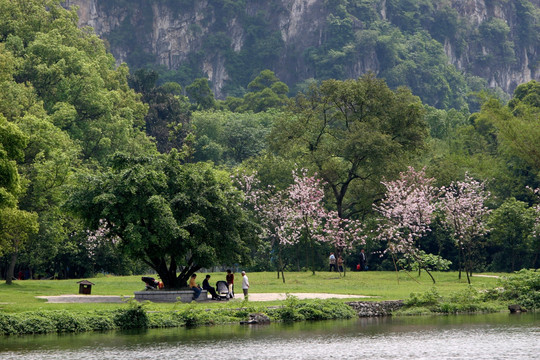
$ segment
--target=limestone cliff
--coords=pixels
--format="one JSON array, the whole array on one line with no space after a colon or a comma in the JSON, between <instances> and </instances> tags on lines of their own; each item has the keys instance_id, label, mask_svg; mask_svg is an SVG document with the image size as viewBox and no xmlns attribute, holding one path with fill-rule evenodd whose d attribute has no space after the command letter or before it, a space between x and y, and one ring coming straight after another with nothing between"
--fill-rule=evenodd
<instances>
[{"instance_id":1,"label":"limestone cliff","mask_svg":"<svg viewBox=\"0 0 540 360\"><path fill-rule=\"evenodd\" d=\"M144 62L161 64L168 69L196 69L211 80L217 98L227 95L227 84L233 70L241 74L243 66L248 71L249 58L253 55L253 61L267 61L266 67L272 70L290 86L310 78L332 77L321 74L312 61L318 57L318 49L326 46L332 35L333 26L350 27L350 33L357 38L366 28L366 20L361 16L371 9L379 21L393 21L391 9L385 0L357 2L370 4L371 8L355 8L347 18L334 17L335 8L331 9L326 0L271 0L267 1L247 0L243 1L179 0L66 0L66 7L78 6L80 25L93 27L97 34L109 42L113 53L119 62L125 61L133 67L143 66ZM538 13L540 1L448 0L452 10L459 15L459 26L469 26L472 36L466 39L449 36L439 39L450 62L460 70L486 79L490 85L511 92L518 84L538 78L539 44L538 34L531 34L527 41L510 43L499 52L495 37L491 45L481 41L469 41L483 32L490 31L497 35L497 25L504 30L507 24L510 32L501 36L516 37L519 31L528 32L520 23L520 6L524 3ZM374 47L360 50L345 44L337 55L345 59L338 63L343 77L356 77L368 71L380 72L384 58ZM234 75L245 87L254 74ZM531 19L532 26L538 26L537 19ZM493 62L494 57L503 59ZM440 2L434 1L434 8Z\"/></svg>"}]
</instances>

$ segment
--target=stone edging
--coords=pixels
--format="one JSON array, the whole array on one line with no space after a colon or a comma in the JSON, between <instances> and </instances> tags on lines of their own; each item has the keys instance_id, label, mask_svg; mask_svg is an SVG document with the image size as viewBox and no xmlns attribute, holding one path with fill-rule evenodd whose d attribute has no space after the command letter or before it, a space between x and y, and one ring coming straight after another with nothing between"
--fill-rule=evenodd
<instances>
[{"instance_id":1,"label":"stone edging","mask_svg":"<svg viewBox=\"0 0 540 360\"><path fill-rule=\"evenodd\" d=\"M141 302L147 300L153 302L164 302L168 303L180 301L186 303L191 302L193 297L193 290L178 290L174 291L162 290L157 290L153 291L142 291L134 292L135 296L135 300ZM200 296L194 301L201 302L208 301L207 290L202 290Z\"/></svg>"},{"instance_id":2,"label":"stone edging","mask_svg":"<svg viewBox=\"0 0 540 360\"><path fill-rule=\"evenodd\" d=\"M352 307L357 313L358 317L368 317L387 316L392 315L392 312L399 309L404 305L402 300L398 300L394 301L368 302L359 301L355 302L346 302L346 304Z\"/></svg>"}]
</instances>

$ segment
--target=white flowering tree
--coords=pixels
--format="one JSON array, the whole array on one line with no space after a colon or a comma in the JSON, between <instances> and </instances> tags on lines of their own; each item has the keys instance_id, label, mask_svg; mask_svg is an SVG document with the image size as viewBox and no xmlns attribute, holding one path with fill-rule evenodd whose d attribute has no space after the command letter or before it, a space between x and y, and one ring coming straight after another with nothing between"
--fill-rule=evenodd
<instances>
[{"instance_id":1,"label":"white flowering tree","mask_svg":"<svg viewBox=\"0 0 540 360\"><path fill-rule=\"evenodd\" d=\"M473 260L473 252L477 245L477 241L482 237L488 233L487 220L490 211L485 204L490 194L485 188L485 182L479 182L466 174L464 181L453 182L448 188L442 188L444 195L441 203L441 207L444 212L446 225L452 230L455 243L458 248L460 260L459 269L459 279L461 275L462 268L466 271L468 283L470 284L470 276L472 272Z\"/></svg>"},{"instance_id":2,"label":"white flowering tree","mask_svg":"<svg viewBox=\"0 0 540 360\"><path fill-rule=\"evenodd\" d=\"M283 271L284 265L282 259L281 252L284 246L296 244L303 238L306 242L313 274L315 274L315 243L329 242L340 252L351 247L353 243L359 239L357 235L360 227L359 222L340 218L335 211L327 211L323 205L324 193L322 181L316 175L308 176L306 169L293 171L293 182L286 190L277 192L271 187L263 191L257 188L259 184L254 174L250 175L242 174L237 179L245 193L247 202L251 204L258 215L263 228L262 236L277 246L278 251L279 269L285 282Z\"/></svg>"},{"instance_id":3,"label":"white flowering tree","mask_svg":"<svg viewBox=\"0 0 540 360\"><path fill-rule=\"evenodd\" d=\"M374 209L381 215L377 228L375 238L380 241L385 242L386 248L383 252L391 255L397 273L397 259L401 256L418 262L420 268L424 268L435 284L435 280L427 268L423 266L419 246L420 239L428 233L434 210L436 209L437 189L432 185L435 179L426 177L424 170L416 171L413 167L409 167L408 171L400 173L400 177L393 181L382 182L386 188L385 198L378 204L374 205Z\"/></svg>"}]
</instances>

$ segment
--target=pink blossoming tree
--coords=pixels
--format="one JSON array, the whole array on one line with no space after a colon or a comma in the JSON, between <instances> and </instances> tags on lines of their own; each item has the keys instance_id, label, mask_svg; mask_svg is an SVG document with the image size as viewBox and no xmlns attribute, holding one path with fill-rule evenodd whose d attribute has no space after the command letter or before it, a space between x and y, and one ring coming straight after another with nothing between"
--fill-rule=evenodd
<instances>
[{"instance_id":1,"label":"pink blossoming tree","mask_svg":"<svg viewBox=\"0 0 540 360\"><path fill-rule=\"evenodd\" d=\"M237 176L237 180L246 194L246 199L258 215L263 229L261 236L271 241L276 246L278 251L279 266L284 282L283 263L281 253L283 246L296 244L302 240L306 241L313 274L315 274L315 243L329 242L336 248L338 253L351 248L353 243L359 239L360 222L346 219L341 219L335 211L328 212L323 205L324 193L322 181L315 176L308 176L306 169L293 171L293 183L285 190L277 193L272 186L263 191L258 189L259 183L254 174Z\"/></svg>"},{"instance_id":2,"label":"pink blossoming tree","mask_svg":"<svg viewBox=\"0 0 540 360\"><path fill-rule=\"evenodd\" d=\"M277 268L278 280L281 272L282 281L285 282L284 269L285 265L283 261L282 251L285 246L296 243L296 239L292 237L290 220L291 216L291 208L284 191L276 191L275 187L271 186L263 190L260 189L260 183L256 173L248 174L244 172L235 176L235 180L245 195L245 200L244 207L250 207L254 213L261 226L261 231L259 234L261 239L270 241L271 247L276 250L277 256Z\"/></svg>"},{"instance_id":3,"label":"pink blossoming tree","mask_svg":"<svg viewBox=\"0 0 540 360\"><path fill-rule=\"evenodd\" d=\"M443 188L444 196L441 202L441 207L445 215L445 223L453 232L453 236L455 243L458 248L460 258L459 271L459 278L461 278L462 265L467 275L468 282L470 285L470 276L472 272L473 260L473 252L477 245L477 240L487 234L489 230L487 226L487 217L491 211L484 205L491 194L485 190L485 182L479 182L466 174L464 181L453 182L448 188Z\"/></svg>"},{"instance_id":4,"label":"pink blossoming tree","mask_svg":"<svg viewBox=\"0 0 540 360\"><path fill-rule=\"evenodd\" d=\"M386 248L383 252L391 255L397 273L396 259L400 256L419 262L419 269L423 267L435 284L435 280L427 268L422 265L419 246L419 241L430 230L429 226L436 206L437 190L432 184L435 179L426 177L424 170L417 171L410 166L408 171L400 173L399 179L392 181L382 182L386 188L386 194L383 200L373 208L382 216L375 232L375 238L386 243Z\"/></svg>"}]
</instances>

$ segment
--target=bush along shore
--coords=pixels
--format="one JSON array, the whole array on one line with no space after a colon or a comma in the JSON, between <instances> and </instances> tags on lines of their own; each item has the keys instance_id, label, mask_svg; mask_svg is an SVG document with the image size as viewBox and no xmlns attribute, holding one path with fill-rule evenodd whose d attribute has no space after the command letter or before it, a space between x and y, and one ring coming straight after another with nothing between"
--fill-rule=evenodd
<instances>
[{"instance_id":1,"label":"bush along shore","mask_svg":"<svg viewBox=\"0 0 540 360\"><path fill-rule=\"evenodd\" d=\"M402 307L393 314L400 315L443 314L477 313L482 312L498 312L505 303L511 312L520 311L535 311L540 309L540 272L536 271L523 269L509 276L500 279L498 287L485 291L480 291L471 286L463 290L446 297L442 297L435 287L424 293L412 293L409 298L404 301Z\"/></svg>"},{"instance_id":2,"label":"bush along shore","mask_svg":"<svg viewBox=\"0 0 540 360\"><path fill-rule=\"evenodd\" d=\"M293 296L288 296L283 305L275 307L267 307L247 302L243 302L239 308L232 308L226 304L222 307L211 309L207 309L196 303L184 306L179 310L173 311L151 312L145 310L145 305L132 300L125 309L79 313L64 311L50 311L28 312L13 314L0 314L0 335L7 335L57 333L73 333L89 331L178 327L184 326L188 327L234 323L253 323L253 314L260 314L257 319L286 322L309 320L349 319L356 316L355 311L349 306L343 302L335 300L299 300Z\"/></svg>"},{"instance_id":3,"label":"bush along shore","mask_svg":"<svg viewBox=\"0 0 540 360\"><path fill-rule=\"evenodd\" d=\"M146 304L131 300L124 309L79 312L61 311L40 311L16 313L12 314L0 313L0 335L59 333L73 333L89 331L178 327L188 327L234 323L262 323L270 321L288 322L310 320L326 320L349 319L355 317L397 315L448 314L491 312L500 311L506 307L516 306L523 311L535 311L540 308L540 272L529 270L522 270L499 280L499 286L490 290L479 291L472 286L446 297L441 296L435 287L423 293L412 293L406 300L373 302L344 302L336 300L300 300L290 294L281 306L270 307L245 301L241 305L225 303L216 308L207 309L196 303L181 306L179 310L152 312L145 310Z\"/></svg>"}]
</instances>

